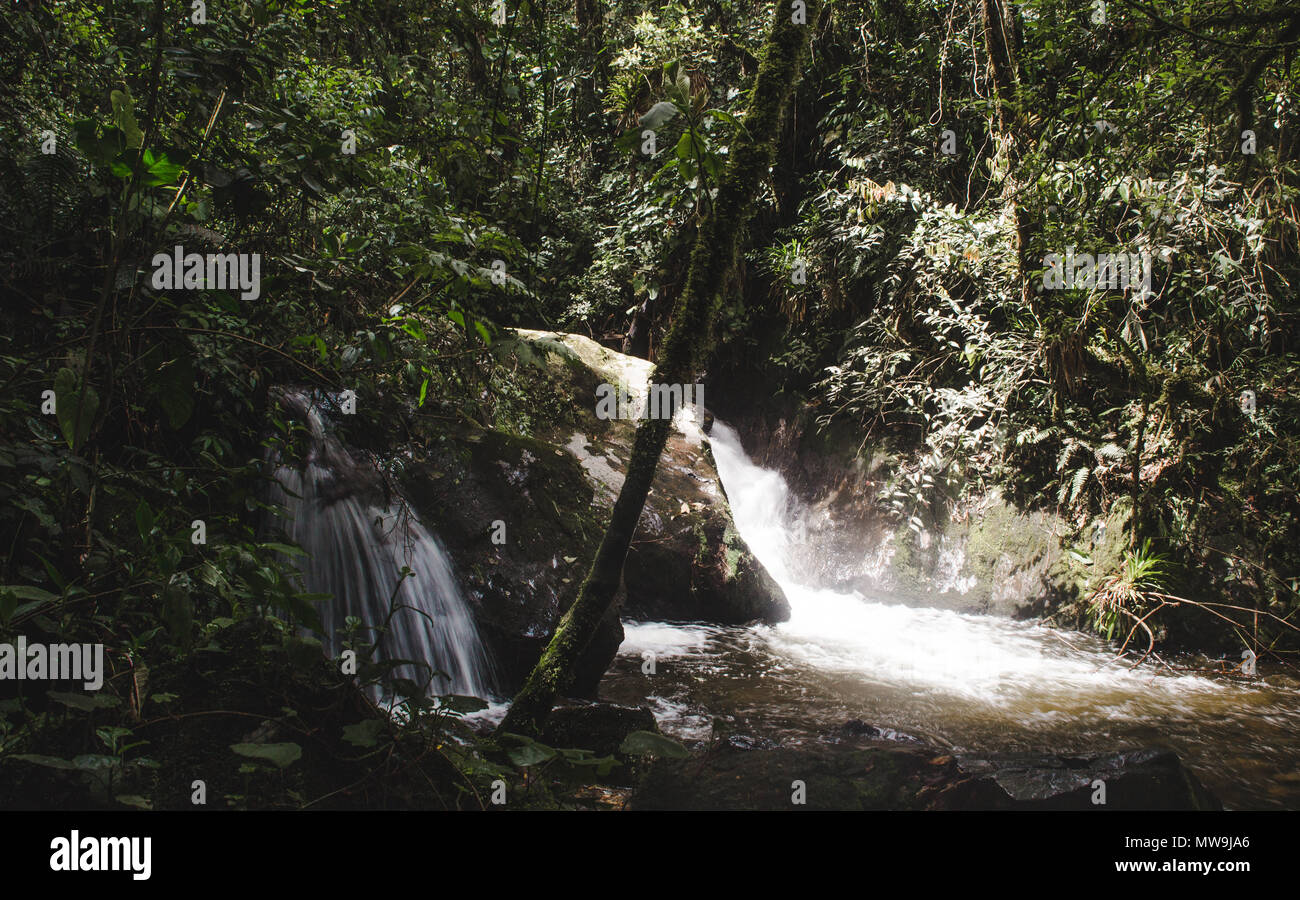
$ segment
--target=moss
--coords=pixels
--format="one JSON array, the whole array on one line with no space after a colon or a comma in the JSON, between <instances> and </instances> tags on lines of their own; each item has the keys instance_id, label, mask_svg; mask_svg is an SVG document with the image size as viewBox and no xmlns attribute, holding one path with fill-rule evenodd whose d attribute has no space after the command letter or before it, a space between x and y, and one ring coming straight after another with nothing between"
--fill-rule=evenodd
<instances>
[{"instance_id":1,"label":"moss","mask_svg":"<svg viewBox=\"0 0 1300 900\"><path fill-rule=\"evenodd\" d=\"M917 537L911 529L901 528L896 530L890 540L894 548L890 563L890 572L897 588L905 591L918 592L924 590L925 582L920 551L917 545Z\"/></svg>"},{"instance_id":2,"label":"moss","mask_svg":"<svg viewBox=\"0 0 1300 900\"><path fill-rule=\"evenodd\" d=\"M1041 525L998 498L990 507L979 515L968 527L965 549L965 574L975 578L979 588L990 592L995 579L1005 576L1004 559L1010 561L1012 571L1034 565L1053 549L1053 543Z\"/></svg>"},{"instance_id":3,"label":"moss","mask_svg":"<svg viewBox=\"0 0 1300 900\"><path fill-rule=\"evenodd\" d=\"M728 580L735 578L742 565L748 561L750 554L740 542L740 536L729 521L723 536L724 548L724 557L726 568L726 576Z\"/></svg>"},{"instance_id":4,"label":"moss","mask_svg":"<svg viewBox=\"0 0 1300 900\"><path fill-rule=\"evenodd\" d=\"M701 564L707 559L710 547L707 532L705 526L705 521L703 517L696 517L692 525L692 529L698 541L698 551L696 557L696 563Z\"/></svg>"}]
</instances>

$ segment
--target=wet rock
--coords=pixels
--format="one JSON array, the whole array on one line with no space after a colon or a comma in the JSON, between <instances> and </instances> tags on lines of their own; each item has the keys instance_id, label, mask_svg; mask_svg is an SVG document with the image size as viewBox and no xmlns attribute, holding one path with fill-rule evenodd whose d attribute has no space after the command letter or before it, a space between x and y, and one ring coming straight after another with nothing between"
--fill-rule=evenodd
<instances>
[{"instance_id":1,"label":"wet rock","mask_svg":"<svg viewBox=\"0 0 1300 900\"><path fill-rule=\"evenodd\" d=\"M853 719L844 723L841 727L842 733L848 736L855 737L864 737L875 738L880 737L881 733L880 729L862 720L857 719Z\"/></svg>"},{"instance_id":2,"label":"wet rock","mask_svg":"<svg viewBox=\"0 0 1300 900\"><path fill-rule=\"evenodd\" d=\"M429 447L424 457L409 463L404 474L405 490L423 519L441 536L475 614L484 643L494 661L498 691L507 695L517 690L545 648L561 615L574 601L603 527L592 511L592 489L573 458L540 441L492 431L455 430L444 433L444 442ZM619 617L611 614L585 652L571 692L574 697L594 697L596 686L623 639Z\"/></svg>"},{"instance_id":3,"label":"wet rock","mask_svg":"<svg viewBox=\"0 0 1300 900\"><path fill-rule=\"evenodd\" d=\"M1089 757L1012 756L962 757L925 744L849 737L840 742L743 750L722 743L697 759L656 761L629 801L632 809L765 809L882 810L891 809L1220 809L1219 803L1168 750L1135 750ZM1093 804L1095 780L1106 783L1106 804ZM873 727L860 722L854 729L864 731Z\"/></svg>"},{"instance_id":4,"label":"wet rock","mask_svg":"<svg viewBox=\"0 0 1300 900\"><path fill-rule=\"evenodd\" d=\"M635 618L680 621L704 621L721 624L781 621L789 617L789 607L783 592L740 537L725 506L708 505L665 521L642 521L641 535L634 542L624 568L624 613Z\"/></svg>"},{"instance_id":5,"label":"wet rock","mask_svg":"<svg viewBox=\"0 0 1300 900\"><path fill-rule=\"evenodd\" d=\"M659 732L656 720L649 708L600 702L561 706L554 710L548 720L541 742L557 748L573 748L589 750L599 756L615 755L627 735L635 731Z\"/></svg>"},{"instance_id":6,"label":"wet rock","mask_svg":"<svg viewBox=\"0 0 1300 900\"><path fill-rule=\"evenodd\" d=\"M625 564L622 592L622 614L627 617L732 624L785 621L789 616L789 604L780 588L749 549L737 531L701 423L688 408L676 417ZM631 452L637 421L595 417L595 391L598 384L626 384L634 398L643 396L652 365L644 360L616 353L578 335L520 330L510 352L539 371L551 389L570 398L570 416L541 425L538 436L555 447L562 447L579 465L591 487L595 518L601 530L617 495Z\"/></svg>"},{"instance_id":7,"label":"wet rock","mask_svg":"<svg viewBox=\"0 0 1300 900\"><path fill-rule=\"evenodd\" d=\"M919 779L927 774L925 760L917 753L868 744L840 745L823 744L765 749L741 749L725 743L715 747L700 759L656 761L633 793L629 806L636 810L846 810L919 808L916 798Z\"/></svg>"},{"instance_id":8,"label":"wet rock","mask_svg":"<svg viewBox=\"0 0 1300 900\"><path fill-rule=\"evenodd\" d=\"M890 728L878 727L859 719L853 719L844 723L840 729L841 736L850 738L861 737L889 741L920 743L919 739L913 736Z\"/></svg>"},{"instance_id":9,"label":"wet rock","mask_svg":"<svg viewBox=\"0 0 1300 900\"><path fill-rule=\"evenodd\" d=\"M1222 809L1218 800L1183 766L1174 752L1162 749L1141 749L1084 757L1058 756L957 756L957 763L962 772L974 776L973 792L997 808L1068 809L1094 808L1140 810ZM961 800L960 789L950 800Z\"/></svg>"}]
</instances>

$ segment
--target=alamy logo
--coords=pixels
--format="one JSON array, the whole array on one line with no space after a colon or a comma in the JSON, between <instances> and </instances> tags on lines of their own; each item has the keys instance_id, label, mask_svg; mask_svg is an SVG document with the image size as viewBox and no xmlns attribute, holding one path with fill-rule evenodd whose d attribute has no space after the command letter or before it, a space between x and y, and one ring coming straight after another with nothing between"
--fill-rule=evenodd
<instances>
[{"instance_id":1,"label":"alamy logo","mask_svg":"<svg viewBox=\"0 0 1300 900\"><path fill-rule=\"evenodd\" d=\"M1077 254L1071 245L1064 254L1049 253L1044 256L1043 263L1045 270L1042 287L1047 290L1076 289L1124 290L1129 289L1146 293L1150 291L1152 276L1151 253L1131 254L1121 253Z\"/></svg>"},{"instance_id":2,"label":"alamy logo","mask_svg":"<svg viewBox=\"0 0 1300 900\"><path fill-rule=\"evenodd\" d=\"M50 860L50 869L56 871L130 871L134 880L149 880L151 873L151 838L105 837L80 837L78 830L72 830L70 837L58 837L52 840L50 846L53 851Z\"/></svg>"},{"instance_id":3,"label":"alamy logo","mask_svg":"<svg viewBox=\"0 0 1300 900\"><path fill-rule=\"evenodd\" d=\"M703 384L690 385L649 383L646 398L632 396L625 385L616 386L604 382L596 388L596 417L601 420L620 419L671 419L678 410L686 406L692 406L698 419L703 415Z\"/></svg>"},{"instance_id":4,"label":"alamy logo","mask_svg":"<svg viewBox=\"0 0 1300 900\"><path fill-rule=\"evenodd\" d=\"M82 680L85 690L99 690L103 684L103 644L56 644L28 643L25 636L19 635L16 645L0 642L0 680Z\"/></svg>"},{"instance_id":5,"label":"alamy logo","mask_svg":"<svg viewBox=\"0 0 1300 900\"><path fill-rule=\"evenodd\" d=\"M157 290L199 289L240 290L242 300L253 300L260 296L260 273L261 253L200 254L196 252L186 254L181 245L176 245L172 253L159 252L151 259L154 270L152 285Z\"/></svg>"}]
</instances>

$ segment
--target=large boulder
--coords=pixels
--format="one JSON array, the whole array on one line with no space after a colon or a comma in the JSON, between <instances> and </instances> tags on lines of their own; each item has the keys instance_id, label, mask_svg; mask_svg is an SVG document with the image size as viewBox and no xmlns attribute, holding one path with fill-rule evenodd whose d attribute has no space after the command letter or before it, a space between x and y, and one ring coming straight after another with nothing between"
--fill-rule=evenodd
<instances>
[{"instance_id":1,"label":"large boulder","mask_svg":"<svg viewBox=\"0 0 1300 900\"><path fill-rule=\"evenodd\" d=\"M1221 805L1168 750L1136 750L1085 757L1010 755L980 758L953 756L947 751L911 740L881 740L865 730L859 738L847 732L837 740L793 746L749 748L734 739L714 745L702 758L656 761L638 786L629 803L632 809L685 810L737 810L1057 809L1086 810L1110 809L1217 810ZM1099 803L1097 781L1105 783L1105 803Z\"/></svg>"},{"instance_id":2,"label":"large boulder","mask_svg":"<svg viewBox=\"0 0 1300 900\"><path fill-rule=\"evenodd\" d=\"M727 624L785 621L790 611L784 594L738 534L704 431L703 410L686 409L677 414L624 568L622 612L626 617L699 621ZM593 489L599 520L604 523L621 487L637 424L637 420L597 417L597 387L602 384L624 387L635 401L644 401L652 368L649 361L617 353L579 335L519 330L510 351L543 375L550 388L572 399L573 419L541 423L536 435L548 444L565 449L581 465Z\"/></svg>"},{"instance_id":3,"label":"large boulder","mask_svg":"<svg viewBox=\"0 0 1300 900\"><path fill-rule=\"evenodd\" d=\"M1221 803L1183 766L1174 751L1155 748L1144 748L1084 757L1031 755L957 756L956 763L962 773L973 777L947 796L946 805L958 807L968 795L982 806L1040 809L1087 809L1093 807L1132 810L1221 810Z\"/></svg>"},{"instance_id":4,"label":"large boulder","mask_svg":"<svg viewBox=\"0 0 1300 900\"><path fill-rule=\"evenodd\" d=\"M480 632L494 665L497 690L505 696L516 692L544 649L561 615L573 601L598 544L602 526L593 504L593 491L577 462L564 451L539 441L492 430L448 429L442 442L429 446L404 467L404 490L424 521L436 530L453 560L458 579L474 609ZM617 614L609 615L581 659L572 693L580 697L594 697L597 685L622 641L623 631Z\"/></svg>"},{"instance_id":5,"label":"large boulder","mask_svg":"<svg viewBox=\"0 0 1300 900\"><path fill-rule=\"evenodd\" d=\"M636 731L658 732L659 728L651 709L643 706L627 706L611 703L580 703L570 702L553 710L547 721L546 729L542 736L542 742L558 748L573 748L589 750L598 756L611 756L617 753L628 735Z\"/></svg>"}]
</instances>

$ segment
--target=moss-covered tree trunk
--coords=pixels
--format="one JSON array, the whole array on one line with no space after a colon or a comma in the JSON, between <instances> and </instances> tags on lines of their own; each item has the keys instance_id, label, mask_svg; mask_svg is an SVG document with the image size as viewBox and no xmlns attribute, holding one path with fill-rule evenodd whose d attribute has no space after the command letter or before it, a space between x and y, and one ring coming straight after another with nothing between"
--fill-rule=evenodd
<instances>
[{"instance_id":1,"label":"moss-covered tree trunk","mask_svg":"<svg viewBox=\"0 0 1300 900\"><path fill-rule=\"evenodd\" d=\"M728 167L721 182L711 216L702 223L692 251L687 279L651 380L662 385L691 383L708 346L724 277L736 261L740 237L772 160L784 109L798 75L815 15L816 0L796 3L778 0L744 123L731 148ZM647 418L639 425L626 475L606 532L577 599L560 621L548 646L515 699L498 731L538 736L556 699L572 679L576 663L614 601L624 561L671 426L670 418Z\"/></svg>"}]
</instances>

